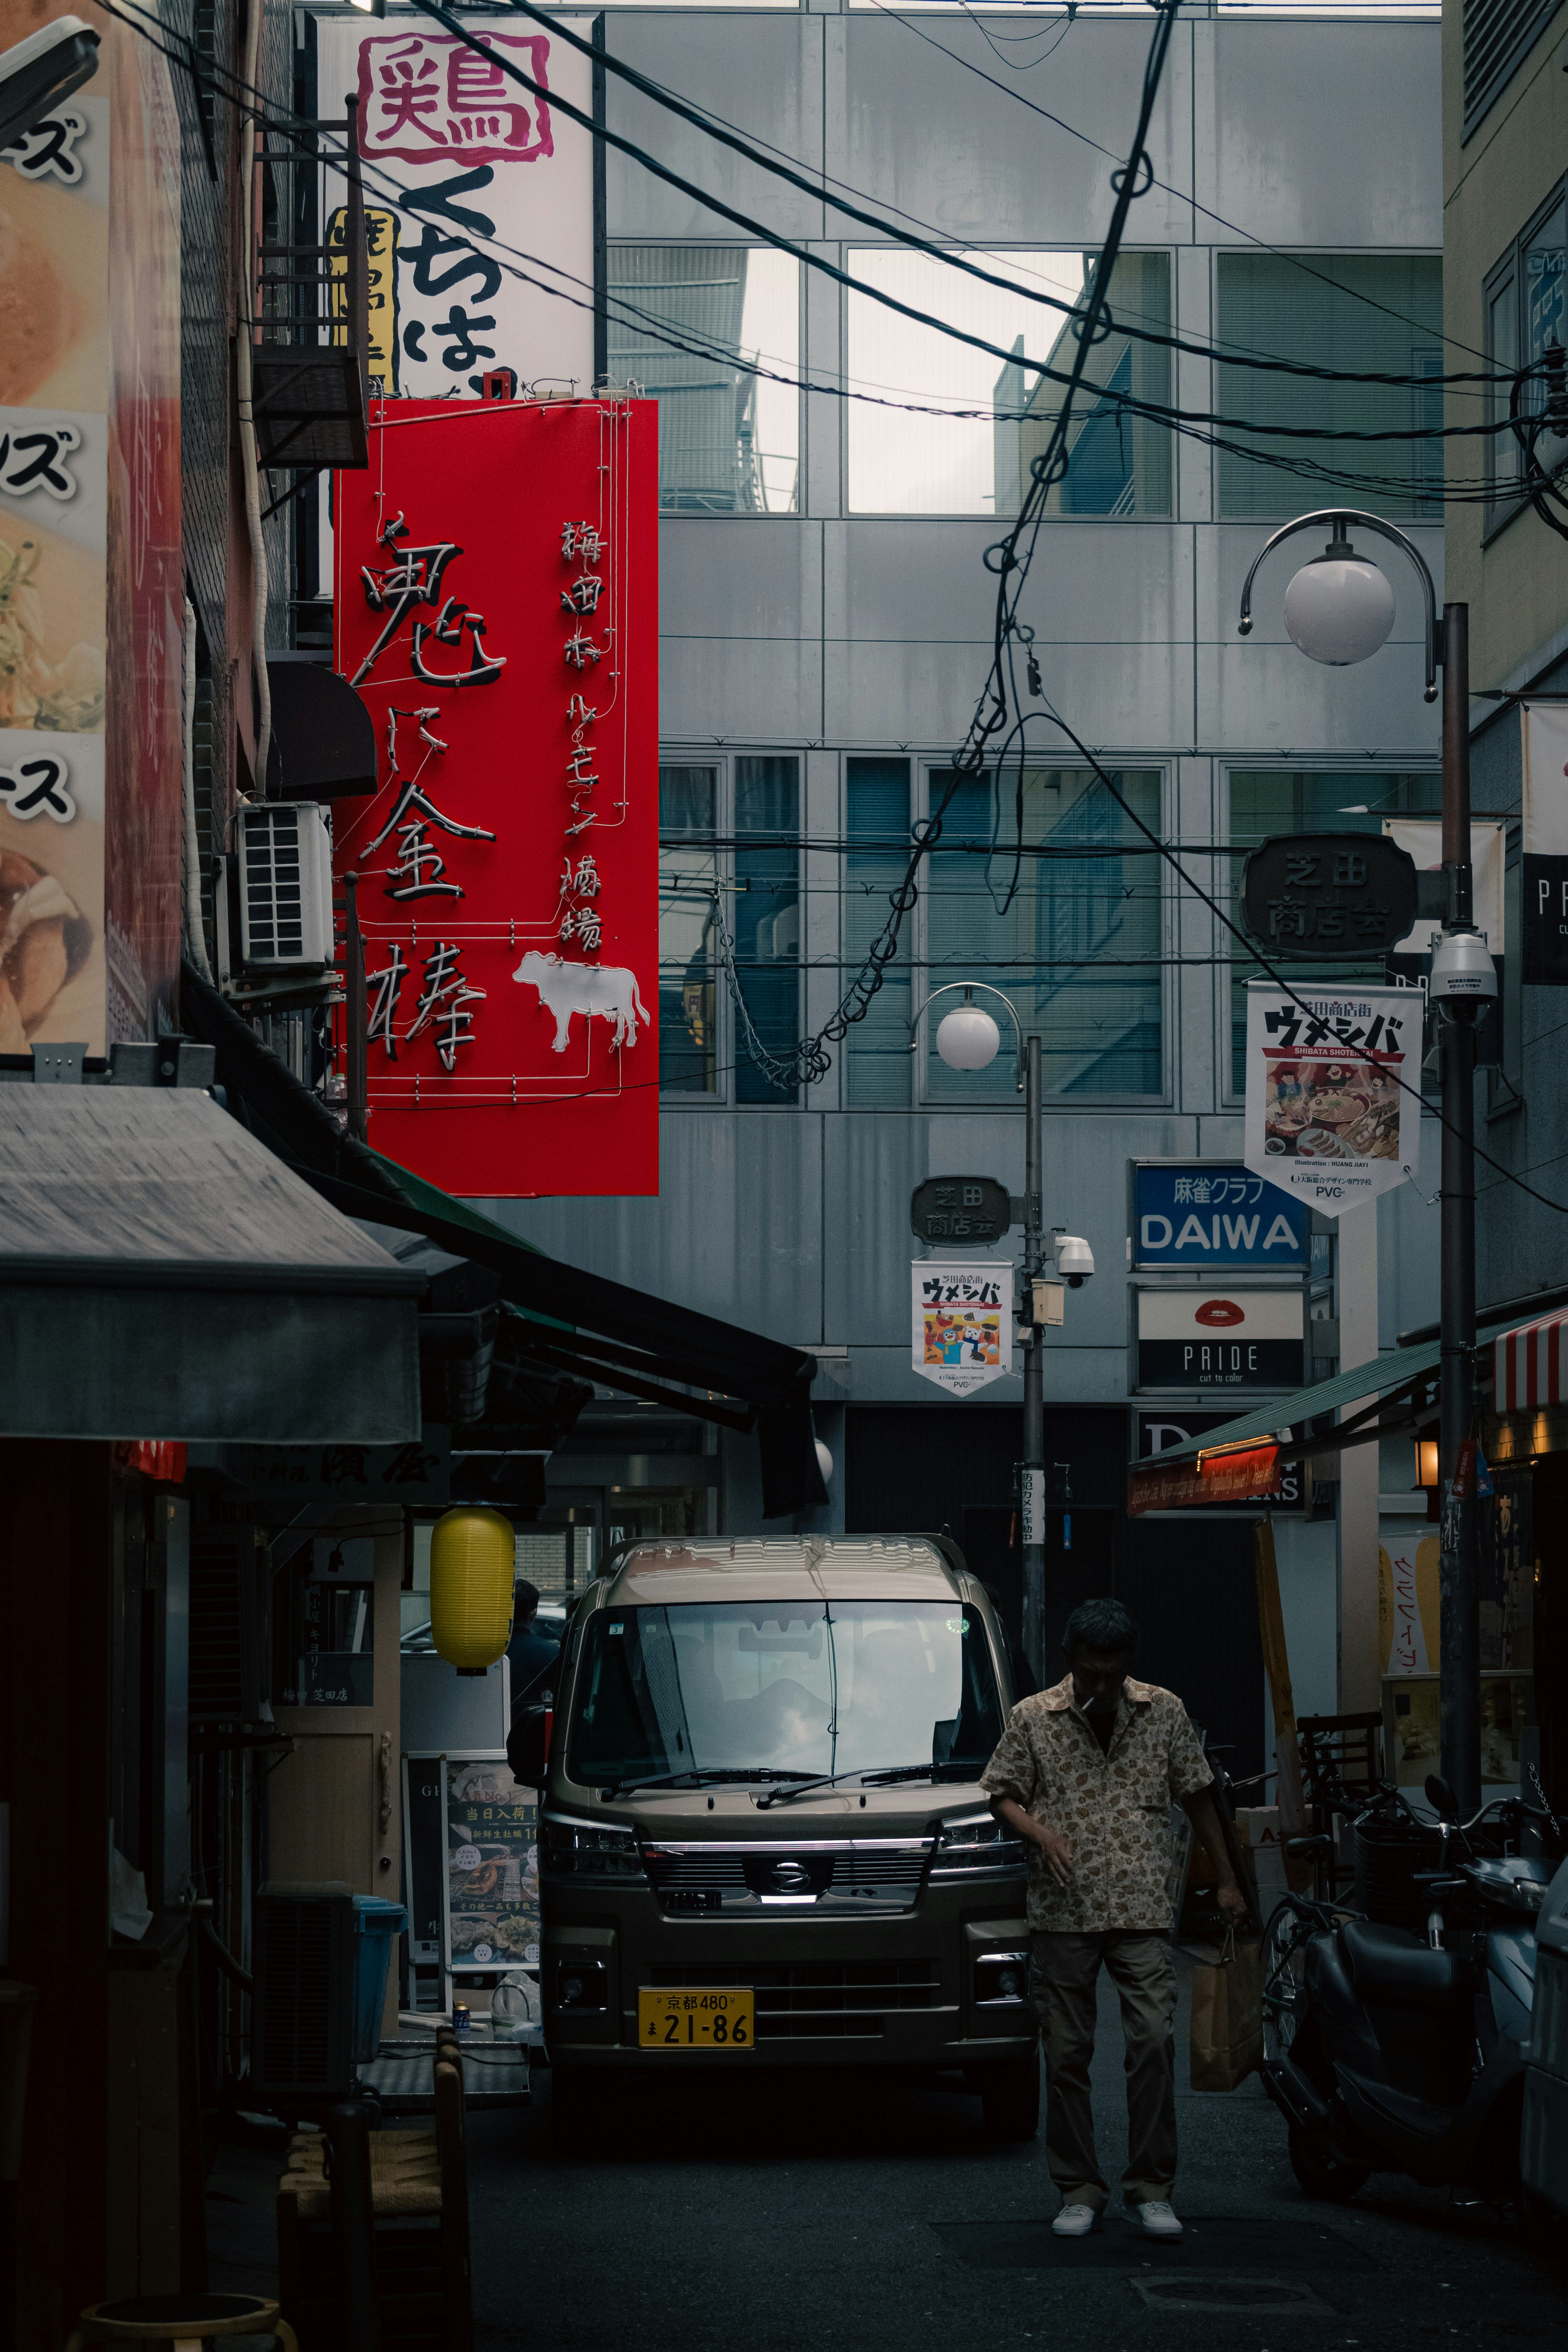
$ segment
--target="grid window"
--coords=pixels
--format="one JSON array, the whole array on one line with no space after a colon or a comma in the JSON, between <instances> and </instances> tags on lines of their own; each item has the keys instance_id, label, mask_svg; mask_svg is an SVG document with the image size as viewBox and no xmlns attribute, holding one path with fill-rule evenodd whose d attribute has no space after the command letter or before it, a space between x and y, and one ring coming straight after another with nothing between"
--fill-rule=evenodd
<instances>
[{"instance_id":1,"label":"grid window","mask_svg":"<svg viewBox=\"0 0 1568 2352\"><path fill-rule=\"evenodd\" d=\"M714 767L666 765L659 771L659 1045L661 1092L711 1097L718 1088L715 892L720 877L717 847L718 772Z\"/></svg>"},{"instance_id":2,"label":"grid window","mask_svg":"<svg viewBox=\"0 0 1568 2352\"><path fill-rule=\"evenodd\" d=\"M889 898L905 878L910 846L910 763L903 759L850 758L846 768L847 853L845 862L843 949L847 975L858 971L890 915ZM853 1108L900 1108L911 1100L910 919L906 915L896 957L885 969L883 982L863 1019L850 1027L845 1043L847 1099Z\"/></svg>"},{"instance_id":3,"label":"grid window","mask_svg":"<svg viewBox=\"0 0 1568 2352\"><path fill-rule=\"evenodd\" d=\"M1237 770L1229 775L1229 842L1233 851L1253 847L1271 835L1333 832L1380 834L1384 817L1441 815L1442 787L1439 773L1258 772ZM1246 1089L1247 981L1268 977L1232 937L1231 976L1232 1092L1239 1097ZM1285 979L1321 986L1326 977L1347 984L1387 982L1382 956L1359 961L1296 963L1281 957L1270 959ZM1231 920L1241 924L1244 857L1233 855L1231 861Z\"/></svg>"},{"instance_id":4,"label":"grid window","mask_svg":"<svg viewBox=\"0 0 1568 2352\"><path fill-rule=\"evenodd\" d=\"M985 982L1003 990L1016 1005L1025 1034L1040 1034L1046 1091L1069 1097L1149 1097L1163 1093L1162 866L1131 819L1088 771L1009 769L999 782L995 772L959 782L946 807L941 847L931 855L924 900L928 989L956 980ZM1014 1055L1005 1049L985 1071L952 1072L936 1055L932 1020L925 1061L927 1098L945 1102L1011 1100L1015 1091ZM1116 786L1146 824L1160 829L1161 778L1157 770L1117 772ZM933 813L952 780L951 771L935 771L930 780Z\"/></svg>"},{"instance_id":5,"label":"grid window","mask_svg":"<svg viewBox=\"0 0 1568 2352\"><path fill-rule=\"evenodd\" d=\"M635 381L659 402L659 504L664 512L708 515L791 513L796 509L799 447L799 264L793 257L769 249L690 245L639 245L611 247L608 272L608 366L615 382Z\"/></svg>"},{"instance_id":6,"label":"grid window","mask_svg":"<svg viewBox=\"0 0 1568 2352\"><path fill-rule=\"evenodd\" d=\"M853 292L847 299L848 371L851 384L889 404L855 399L847 404L848 502L852 512L1016 515L1032 458L1046 446L1059 407L1062 388L1025 367L1025 353L1060 372L1071 367L1078 349L1065 313L1034 297L1068 305L1080 301L1093 257L1076 250L1002 251L966 256L1018 289L989 287L926 255L874 247L850 253L850 274L1014 355L1002 361ZM1128 411L1126 400L1170 403L1170 351L1114 331L1092 351L1068 436L1068 473L1048 494L1047 513L1082 516L1164 516L1172 510L1169 428ZM1122 255L1109 289L1114 319L1170 332L1170 263L1165 253Z\"/></svg>"},{"instance_id":7,"label":"grid window","mask_svg":"<svg viewBox=\"0 0 1568 2352\"><path fill-rule=\"evenodd\" d=\"M1488 359L1500 373L1539 364L1553 351L1568 351L1568 184L1564 182L1555 191L1488 277L1485 290L1486 349ZM1523 454L1511 433L1490 436L1486 448L1492 496L1488 508L1488 528L1494 528L1516 510ZM1525 389L1522 404L1527 414L1538 414L1547 404L1550 386L1543 373L1533 378ZM1509 415L1511 386L1505 383L1491 388L1492 416L1500 422Z\"/></svg>"},{"instance_id":8,"label":"grid window","mask_svg":"<svg viewBox=\"0 0 1568 2352\"><path fill-rule=\"evenodd\" d=\"M1369 444L1334 438L1350 431L1427 431L1443 424L1442 264L1440 257L1304 256L1299 260L1269 253L1221 253L1217 257L1217 341L1220 347L1347 370L1423 378L1413 385L1338 383L1220 364L1215 371L1216 413L1270 425L1314 427L1327 438L1306 445L1314 461L1371 478L1367 499L1386 515L1418 518L1441 514L1442 441ZM1301 478L1267 459L1291 458L1304 445L1226 427L1218 464L1219 510L1224 519L1274 517L1298 511L1304 500Z\"/></svg>"},{"instance_id":9,"label":"grid window","mask_svg":"<svg viewBox=\"0 0 1568 2352\"><path fill-rule=\"evenodd\" d=\"M799 830L799 760L791 755L742 755L734 761L734 954L736 979L744 1017L737 1017L734 1098L740 1104L794 1103L798 1090L772 1077L756 1052L782 1058L791 1054L800 1039L801 916Z\"/></svg>"}]
</instances>

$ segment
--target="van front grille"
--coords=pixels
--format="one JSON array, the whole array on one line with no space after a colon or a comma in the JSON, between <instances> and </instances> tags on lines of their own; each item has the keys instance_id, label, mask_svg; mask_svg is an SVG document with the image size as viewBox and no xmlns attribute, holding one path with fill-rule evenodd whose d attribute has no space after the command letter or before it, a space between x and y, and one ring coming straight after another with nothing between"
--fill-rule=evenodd
<instances>
[{"instance_id":1,"label":"van front grille","mask_svg":"<svg viewBox=\"0 0 1568 2352\"><path fill-rule=\"evenodd\" d=\"M646 1843L643 1861L663 1909L683 1915L722 1912L789 1917L806 1910L849 1911L908 1909L917 1901L934 1840L928 1837L891 1840L805 1841L796 1847L781 1842Z\"/></svg>"}]
</instances>

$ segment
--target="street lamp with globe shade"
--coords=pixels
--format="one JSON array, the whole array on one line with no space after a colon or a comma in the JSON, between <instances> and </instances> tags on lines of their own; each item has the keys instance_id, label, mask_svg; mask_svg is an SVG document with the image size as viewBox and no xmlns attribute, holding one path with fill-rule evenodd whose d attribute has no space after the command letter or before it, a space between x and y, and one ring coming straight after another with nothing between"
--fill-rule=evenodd
<instances>
[{"instance_id":1,"label":"street lamp with globe shade","mask_svg":"<svg viewBox=\"0 0 1568 2352\"><path fill-rule=\"evenodd\" d=\"M1357 553L1349 538L1350 526L1393 542L1408 557L1421 583L1425 607L1426 701L1436 700L1442 669L1442 847L1446 900L1443 932L1433 954L1428 995L1438 1025L1442 1066L1440 1464L1445 1494L1458 1479L1461 1450L1475 1423L1474 1086L1477 1027L1497 989L1489 947L1474 924L1470 830L1468 604L1446 604L1439 622L1434 578L1417 546L1394 526L1362 510L1326 509L1299 518L1270 536L1247 573L1240 602L1239 634L1251 634L1253 583L1271 551L1298 533L1328 525L1331 536L1323 552L1297 572L1286 591L1283 614L1289 636L1309 658L1333 667L1366 660L1385 644L1394 618L1394 590L1377 565ZM1468 1816L1479 1802L1479 1532L1472 1481L1441 1515L1441 1766Z\"/></svg>"},{"instance_id":2,"label":"street lamp with globe shade","mask_svg":"<svg viewBox=\"0 0 1568 2352\"><path fill-rule=\"evenodd\" d=\"M962 993L962 1003L947 1011L936 1027L935 1049L947 1068L975 1073L993 1064L1001 1047L1001 1031L991 1013L973 1002L977 992L998 999L1011 1017L1017 1047L1016 1084L1026 1097L1025 1251L1023 1270L1024 1412L1022 1521L1024 1651L1037 1676L1042 1674L1045 1584L1045 1458L1043 1348L1036 1312L1045 1310L1039 1286L1046 1268L1041 1178L1041 1041L1037 1035L1024 1036L1016 1008L1006 993L990 984L953 982L933 991L915 1012L910 1023L911 1053L918 1051L920 1024L939 997ZM1094 1271L1093 1253L1081 1238L1062 1234L1056 1242L1057 1274L1076 1288Z\"/></svg>"}]
</instances>

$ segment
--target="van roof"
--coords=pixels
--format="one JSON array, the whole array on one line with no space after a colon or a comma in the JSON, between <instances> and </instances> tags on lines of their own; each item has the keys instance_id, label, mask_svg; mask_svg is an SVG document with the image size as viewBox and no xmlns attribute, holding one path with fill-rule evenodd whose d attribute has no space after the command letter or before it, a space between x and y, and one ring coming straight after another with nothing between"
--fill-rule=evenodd
<instances>
[{"instance_id":1,"label":"van roof","mask_svg":"<svg viewBox=\"0 0 1568 2352\"><path fill-rule=\"evenodd\" d=\"M952 1598L958 1590L956 1571L932 1540L918 1536L876 1537L802 1536L728 1540L715 1538L638 1544L622 1559L605 1593L605 1604L675 1605L703 1601L751 1601L770 1600Z\"/></svg>"}]
</instances>

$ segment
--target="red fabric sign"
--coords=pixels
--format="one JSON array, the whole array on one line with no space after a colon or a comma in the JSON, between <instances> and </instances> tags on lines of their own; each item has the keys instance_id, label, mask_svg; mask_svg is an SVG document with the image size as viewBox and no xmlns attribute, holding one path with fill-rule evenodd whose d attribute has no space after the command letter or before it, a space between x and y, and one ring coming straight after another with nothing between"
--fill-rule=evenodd
<instances>
[{"instance_id":1,"label":"red fabric sign","mask_svg":"<svg viewBox=\"0 0 1568 2352\"><path fill-rule=\"evenodd\" d=\"M369 1137L374 1148L430 1181L467 1197L658 1192L657 409L651 401L604 400L550 403L374 402L369 470L335 477L335 664L363 697L376 727L381 785L374 798L336 804L334 866L356 873L367 982Z\"/></svg>"}]
</instances>

